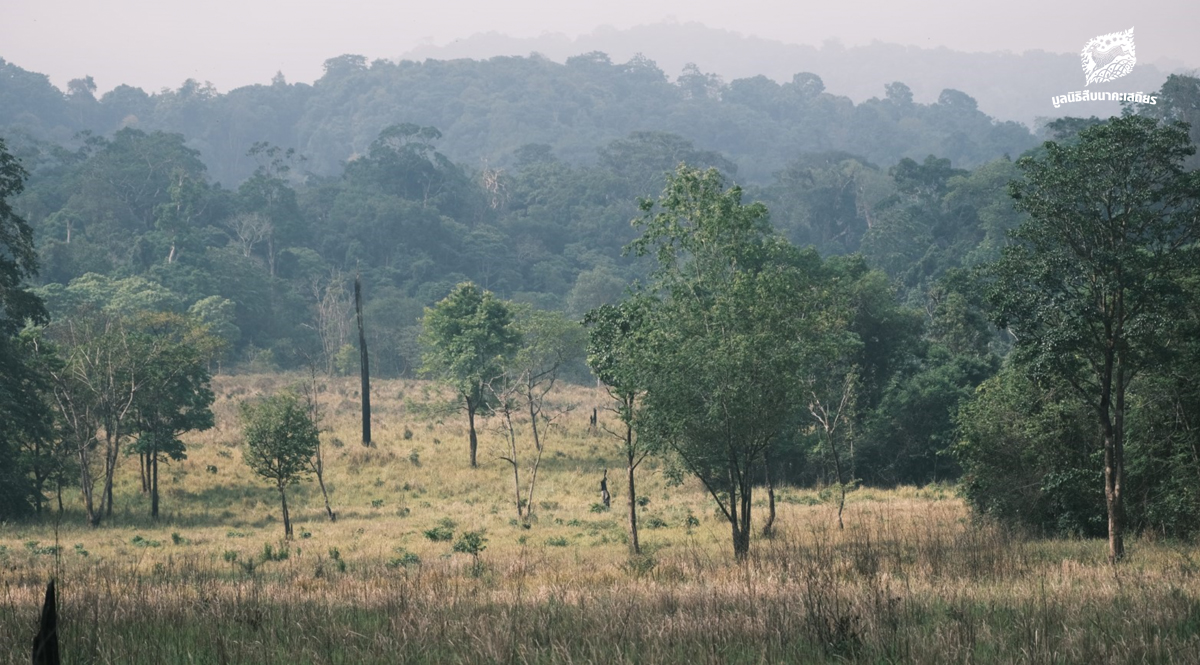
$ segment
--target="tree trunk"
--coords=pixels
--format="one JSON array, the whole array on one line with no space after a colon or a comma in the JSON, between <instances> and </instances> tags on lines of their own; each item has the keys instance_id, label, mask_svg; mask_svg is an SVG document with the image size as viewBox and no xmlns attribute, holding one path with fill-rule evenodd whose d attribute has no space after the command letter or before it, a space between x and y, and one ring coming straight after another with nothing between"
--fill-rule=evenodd
<instances>
[{"instance_id":1,"label":"tree trunk","mask_svg":"<svg viewBox=\"0 0 1200 665\"><path fill-rule=\"evenodd\" d=\"M372 446L371 425L370 387L368 353L366 344L362 309L361 286L360 277L356 274L354 289L356 314L359 335L362 409L362 444L367 447Z\"/></svg>"},{"instance_id":2,"label":"tree trunk","mask_svg":"<svg viewBox=\"0 0 1200 665\"><path fill-rule=\"evenodd\" d=\"M159 500L158 477L158 455L155 445L155 450L150 460L151 492L151 517L156 520L159 516Z\"/></svg>"},{"instance_id":3,"label":"tree trunk","mask_svg":"<svg viewBox=\"0 0 1200 665\"><path fill-rule=\"evenodd\" d=\"M146 456L144 452L140 452L139 457L140 475L142 490L143 494L149 492L149 481Z\"/></svg>"},{"instance_id":4,"label":"tree trunk","mask_svg":"<svg viewBox=\"0 0 1200 665\"><path fill-rule=\"evenodd\" d=\"M750 516L749 493L743 490L739 493L739 484L736 480L736 467L731 463L728 494L729 500L729 519L731 524L733 545L735 557L739 562L744 562L748 558L749 548L749 528Z\"/></svg>"},{"instance_id":5,"label":"tree trunk","mask_svg":"<svg viewBox=\"0 0 1200 665\"><path fill-rule=\"evenodd\" d=\"M839 530L844 530L843 514L845 501L846 487L846 483L841 462L840 456L837 451L834 441L834 432L827 429L826 434L828 444L834 463L836 475L839 485L838 522Z\"/></svg>"},{"instance_id":6,"label":"tree trunk","mask_svg":"<svg viewBox=\"0 0 1200 665\"><path fill-rule=\"evenodd\" d=\"M80 460L80 483L84 504L86 516L89 524L94 527L99 525L101 520L101 516L99 512L95 510L94 501L94 482L91 476L88 457L86 451L86 444L83 444L80 448L79 456Z\"/></svg>"},{"instance_id":7,"label":"tree trunk","mask_svg":"<svg viewBox=\"0 0 1200 665\"><path fill-rule=\"evenodd\" d=\"M317 455L316 474L320 488L322 492L328 517L332 522L336 522L336 514L332 510L326 487L323 478L323 459L322 452L318 444Z\"/></svg>"},{"instance_id":8,"label":"tree trunk","mask_svg":"<svg viewBox=\"0 0 1200 665\"><path fill-rule=\"evenodd\" d=\"M105 515L111 518L113 509L113 490L116 466L119 460L120 437L119 424L105 424L106 435L105 478L102 500Z\"/></svg>"},{"instance_id":9,"label":"tree trunk","mask_svg":"<svg viewBox=\"0 0 1200 665\"><path fill-rule=\"evenodd\" d=\"M519 465L516 445L515 442L515 433L511 419L511 414L505 410L505 415L510 445L511 458L509 460L513 468L515 497L515 502L519 520L523 517L519 476ZM474 458L474 449L472 452Z\"/></svg>"},{"instance_id":10,"label":"tree trunk","mask_svg":"<svg viewBox=\"0 0 1200 665\"><path fill-rule=\"evenodd\" d=\"M527 393L529 408L531 419L531 428L535 445L535 457L534 462L531 468L530 480L527 492L527 506L526 515L532 514L533 499L540 462L543 452L543 445L537 425L537 419L538 411L535 407L534 397L532 388L528 388Z\"/></svg>"},{"instance_id":11,"label":"tree trunk","mask_svg":"<svg viewBox=\"0 0 1200 665\"><path fill-rule=\"evenodd\" d=\"M741 535L741 559L745 560L748 556L750 545L751 521L751 488L749 484L749 478L747 478L747 483L742 489L741 504L742 502L740 537Z\"/></svg>"},{"instance_id":12,"label":"tree trunk","mask_svg":"<svg viewBox=\"0 0 1200 665\"><path fill-rule=\"evenodd\" d=\"M763 537L771 537L773 534L773 524L776 518L776 510L775 495L772 481L769 456L764 455L764 465L765 479L768 495L768 517L763 527L762 531Z\"/></svg>"},{"instance_id":13,"label":"tree trunk","mask_svg":"<svg viewBox=\"0 0 1200 665\"><path fill-rule=\"evenodd\" d=\"M285 540L292 540L293 532L288 509L284 484L280 483L278 486L281 498L282 512L282 517L284 525L285 535Z\"/></svg>"},{"instance_id":14,"label":"tree trunk","mask_svg":"<svg viewBox=\"0 0 1200 665\"><path fill-rule=\"evenodd\" d=\"M636 555L640 553L640 546L638 536L636 505L635 478L635 465L632 453L628 457L627 473L628 491L628 514L630 534L630 548L632 553ZM629 436L627 432L627 441Z\"/></svg>"},{"instance_id":15,"label":"tree trunk","mask_svg":"<svg viewBox=\"0 0 1200 665\"><path fill-rule=\"evenodd\" d=\"M470 398L467 398L467 405L469 424L470 468L477 468L477 446L478 442L475 425L475 413L477 406Z\"/></svg>"},{"instance_id":16,"label":"tree trunk","mask_svg":"<svg viewBox=\"0 0 1200 665\"><path fill-rule=\"evenodd\" d=\"M1116 565L1124 556L1123 532L1124 528L1123 501L1122 491L1124 470L1123 457L1123 420L1125 383L1123 373L1118 362L1118 368L1115 372L1114 398L1115 403L1110 419L1106 418L1104 435L1105 453L1105 490L1109 537L1109 562Z\"/></svg>"}]
</instances>

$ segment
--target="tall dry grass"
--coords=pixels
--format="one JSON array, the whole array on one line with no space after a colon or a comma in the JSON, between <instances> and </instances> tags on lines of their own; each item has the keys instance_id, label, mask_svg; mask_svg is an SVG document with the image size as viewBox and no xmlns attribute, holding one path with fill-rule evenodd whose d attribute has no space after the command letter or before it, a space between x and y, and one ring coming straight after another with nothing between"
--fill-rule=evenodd
<instances>
[{"instance_id":1,"label":"tall dry grass","mask_svg":"<svg viewBox=\"0 0 1200 665\"><path fill-rule=\"evenodd\" d=\"M593 512L601 469L619 464L615 442L585 432L596 392L570 387L556 398L581 405L550 440L531 525L517 523L506 467L485 453L499 450L499 435L487 432L481 445L482 469L468 470L462 419L423 408L437 395L419 382L382 382L376 397L378 447L364 450L356 441L354 383L333 381L324 397L333 430L326 434L328 474L339 521L326 521L319 492L309 486L297 492L296 541L281 544L275 499L241 464L234 411L237 401L278 387L286 377L221 377L217 429L191 438L189 460L170 469L162 521L147 520L134 466L123 469L119 514L99 529L89 529L69 510L56 534L53 522L0 526L0 662L25 663L46 578L60 575L62 649L67 663L711 662L716 663L894 662L1065 663L1200 662L1200 594L1195 549L1190 544L1136 541L1125 566L1108 567L1101 542L1028 540L974 520L946 488L855 491L846 510L846 531L837 530L835 510L814 491L782 490L777 537L755 540L748 563L732 561L728 531L699 487L671 485L648 466L640 487L649 501L642 511L647 555L627 556L621 510ZM478 560L424 534L447 520L455 534L483 529L489 542Z\"/></svg>"}]
</instances>

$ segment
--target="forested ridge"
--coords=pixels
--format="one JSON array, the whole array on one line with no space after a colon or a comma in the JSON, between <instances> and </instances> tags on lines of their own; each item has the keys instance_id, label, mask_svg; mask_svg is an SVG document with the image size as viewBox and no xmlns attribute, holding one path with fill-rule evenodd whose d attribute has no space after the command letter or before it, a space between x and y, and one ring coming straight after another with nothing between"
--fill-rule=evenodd
<instances>
[{"instance_id":1,"label":"forested ridge","mask_svg":"<svg viewBox=\"0 0 1200 665\"><path fill-rule=\"evenodd\" d=\"M245 154L253 143L263 141L296 150L308 158L306 169L320 176L338 176L345 162L366 154L381 130L404 122L435 127L443 134L438 150L469 169L513 166L517 148L533 143L550 145L558 158L573 165L595 164L597 148L637 131L663 131L680 135L705 150L719 151L738 166L741 181L764 183L801 153L845 151L886 167L905 157L923 159L928 153L951 159L956 166L972 167L1006 154L1015 155L1034 145L1034 138L1022 124L994 119L979 111L969 94L945 89L933 104L914 103L912 91L902 81L879 87L876 98L855 105L849 98L828 93L818 73L798 72L783 84L761 76L726 81L691 64L679 72L665 72L642 55L621 64L598 52L570 57L563 65L536 55L483 60L367 61L363 56L343 55L326 61L324 75L312 84L288 83L280 73L270 84L243 87L221 94L205 83L190 79L174 90L148 91L122 85L98 97L90 77L70 81L65 96L43 76L0 60L0 125L12 142L19 134L67 145L80 130L106 136L123 127L184 134L187 146L199 151L212 179L232 188L252 174L257 164Z\"/></svg>"},{"instance_id":2,"label":"forested ridge","mask_svg":"<svg viewBox=\"0 0 1200 665\"><path fill-rule=\"evenodd\" d=\"M968 498L981 510L1048 532L1102 535L1105 510L1088 395L1070 391L1093 380L1024 347L1016 327L1045 319L1004 296L1047 293L1054 285L1022 282L1022 266L1005 247L1051 241L1030 232L1019 242L1011 231L1059 219L1037 186L1018 187L1061 156L1054 146L1114 146L1110 159L1122 159L1143 142L1162 155L1143 184L1155 199L1130 203L1163 210L1182 230L1163 225L1149 241L1175 252L1148 271L1163 283L1136 286L1148 309L1130 315L1130 375L1126 519L1131 527L1186 535L1200 528L1200 494L1189 482L1200 468L1198 432L1185 417L1200 396L1184 379L1195 363L1196 271L1178 256L1195 251L1193 189L1200 81L1169 77L1154 108L1130 108L1126 119L1056 120L1041 147L1024 126L989 119L962 91L946 90L935 104L916 104L903 82L860 104L825 93L819 76L802 72L783 86L761 77L728 82L690 67L674 81L645 58L618 64L595 52L557 64L537 57L414 63L334 57L314 86L276 81L220 94L194 81L153 95L123 85L97 99L90 80L75 80L64 96L43 77L0 62L0 118L7 176L0 191L10 261L5 264L6 361L22 358L26 389L46 394L46 413L27 413L0 453L28 456L31 510L68 481L45 442L136 435L145 470L181 451L177 436L204 425L204 369L358 371L350 284L360 275L373 369L384 376L436 375L429 361L428 315L472 283L530 321L528 312L557 312L571 321L644 296L652 331L627 357L656 372L630 380L633 394L645 394L647 436L700 479L729 470L692 447L711 429L747 430L737 486L711 490L737 532L764 469L775 469L775 482L918 483L964 479ZM119 343L121 354L196 367L196 375L144 373L179 403L165 414L136 394L89 415L105 427L69 423L73 380L71 351ZM749 400L733 423L688 410L706 397L688 362L711 357L710 378L751 374L780 381L778 403ZM1040 348L1097 362L1083 337L1047 340ZM589 379L582 342L556 368L565 378ZM767 358L746 349L786 350L795 339L819 340L821 345ZM102 488L87 509L93 524L113 504ZM715 320L729 323L729 339L700 341ZM1074 190L1045 176L1046 197ZM1173 327L1159 324L1171 306L1184 313ZM797 305L800 294L813 294L811 311Z\"/></svg>"}]
</instances>

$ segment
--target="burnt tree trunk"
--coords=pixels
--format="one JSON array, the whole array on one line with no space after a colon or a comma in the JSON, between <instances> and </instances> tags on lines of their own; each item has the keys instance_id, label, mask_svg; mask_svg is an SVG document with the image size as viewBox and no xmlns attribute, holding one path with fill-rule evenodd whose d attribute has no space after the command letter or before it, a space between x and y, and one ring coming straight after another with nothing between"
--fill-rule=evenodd
<instances>
[{"instance_id":1,"label":"burnt tree trunk","mask_svg":"<svg viewBox=\"0 0 1200 665\"><path fill-rule=\"evenodd\" d=\"M354 288L356 314L359 337L362 405L362 444L368 447L372 445L371 428L370 387L368 352L366 344L362 309L361 282L359 277L356 273Z\"/></svg>"},{"instance_id":2,"label":"burnt tree trunk","mask_svg":"<svg viewBox=\"0 0 1200 665\"><path fill-rule=\"evenodd\" d=\"M477 405L469 396L467 399L467 408L469 423L469 440L470 464L471 468L477 468L477 448L478 442L475 424L475 417Z\"/></svg>"},{"instance_id":3,"label":"burnt tree trunk","mask_svg":"<svg viewBox=\"0 0 1200 665\"><path fill-rule=\"evenodd\" d=\"M32 658L33 665L60 665L60 660L58 647L56 598L55 585L53 579L47 585L45 597L41 615L39 630L33 641Z\"/></svg>"}]
</instances>

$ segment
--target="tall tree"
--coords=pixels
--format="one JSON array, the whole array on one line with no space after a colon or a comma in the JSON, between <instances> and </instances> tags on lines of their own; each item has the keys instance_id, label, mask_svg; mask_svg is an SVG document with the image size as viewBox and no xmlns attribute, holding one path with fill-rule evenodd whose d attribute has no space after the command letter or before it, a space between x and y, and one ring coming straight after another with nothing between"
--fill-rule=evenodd
<instances>
[{"instance_id":1,"label":"tall tree","mask_svg":"<svg viewBox=\"0 0 1200 665\"><path fill-rule=\"evenodd\" d=\"M491 408L485 388L487 384L503 375L506 361L516 352L521 337L512 324L512 316L508 305L489 291L483 290L470 282L458 284L451 294L431 308L426 308L423 323L422 343L425 349L423 356L423 372L449 384L455 391L468 415L471 468L477 467L477 452L478 442L475 423L476 415L485 415Z\"/></svg>"},{"instance_id":2,"label":"tall tree","mask_svg":"<svg viewBox=\"0 0 1200 665\"><path fill-rule=\"evenodd\" d=\"M45 321L46 314L40 300L26 288L24 282L37 272L37 260L31 227L11 208L10 199L22 191L27 173L14 156L8 152L5 142L0 137L0 377L0 421L6 424L0 428L0 517L27 512L34 491L17 460L19 442L28 441L42 442L45 438L45 404L38 396L42 379L26 361L24 346L15 336L28 320Z\"/></svg>"},{"instance_id":3,"label":"tall tree","mask_svg":"<svg viewBox=\"0 0 1200 665\"><path fill-rule=\"evenodd\" d=\"M362 411L362 444L368 447L372 446L369 363L362 309L363 303L360 277L356 272L354 286L354 293L356 317L359 340Z\"/></svg>"},{"instance_id":4,"label":"tall tree","mask_svg":"<svg viewBox=\"0 0 1200 665\"><path fill-rule=\"evenodd\" d=\"M659 296L647 341L643 414L647 434L663 442L712 495L731 527L734 556L743 560L749 553L754 474L767 450L796 417L810 340L817 327L818 302L812 297L821 261L814 251L800 252L772 233L765 205L741 203L741 188L728 188L717 170L701 171L680 165L658 203L643 201L642 235L632 247L639 254L654 253L659 263L649 287L650 293Z\"/></svg>"},{"instance_id":5,"label":"tall tree","mask_svg":"<svg viewBox=\"0 0 1200 665\"><path fill-rule=\"evenodd\" d=\"M638 410L647 380L642 373L644 366L639 354L646 350L645 337L650 300L635 297L623 301L616 305L603 305L587 313L584 322L588 329L587 362L613 401L611 408L621 425L620 431L612 432L621 442L621 450L626 463L628 525L630 534L630 550L632 554L640 554L636 505L635 470L651 451L650 437L642 438L637 435Z\"/></svg>"},{"instance_id":6,"label":"tall tree","mask_svg":"<svg viewBox=\"0 0 1200 665\"><path fill-rule=\"evenodd\" d=\"M196 322L175 314L143 314L134 324L138 347L146 361L144 385L134 402L134 427L139 431L137 450L144 458L145 478L151 501L150 517L157 519L159 515L158 467L160 460L186 460L186 447L178 437L185 432L207 430L215 425L211 407L215 397L210 387L209 360L220 350L220 341Z\"/></svg>"},{"instance_id":7,"label":"tall tree","mask_svg":"<svg viewBox=\"0 0 1200 665\"><path fill-rule=\"evenodd\" d=\"M1172 344L1172 313L1182 305L1181 279L1198 265L1197 239L1200 235L1200 174L1184 172L1181 164L1195 151L1182 124L1162 124L1151 118L1127 116L1082 130L1074 143L1045 142L1043 156L1024 158L1018 163L1026 178L1010 185L1017 207L1031 216L1011 234L1013 241L992 269L995 279L990 295L997 324L1010 329L1017 339L1015 356L1037 376L1062 378L1094 411L1103 456L1110 562L1123 558L1126 394L1139 375L1162 360Z\"/></svg>"},{"instance_id":8,"label":"tall tree","mask_svg":"<svg viewBox=\"0 0 1200 665\"><path fill-rule=\"evenodd\" d=\"M132 424L136 401L153 372L147 371L150 358L139 345L128 320L121 315L92 311L81 311L69 319L57 322L48 328L48 336L60 349L62 365L50 369L55 405L63 428L79 461L80 481L87 521L97 527L104 516L112 514L114 481L122 444L135 429ZM102 479L98 506L95 495L95 484Z\"/></svg>"}]
</instances>

